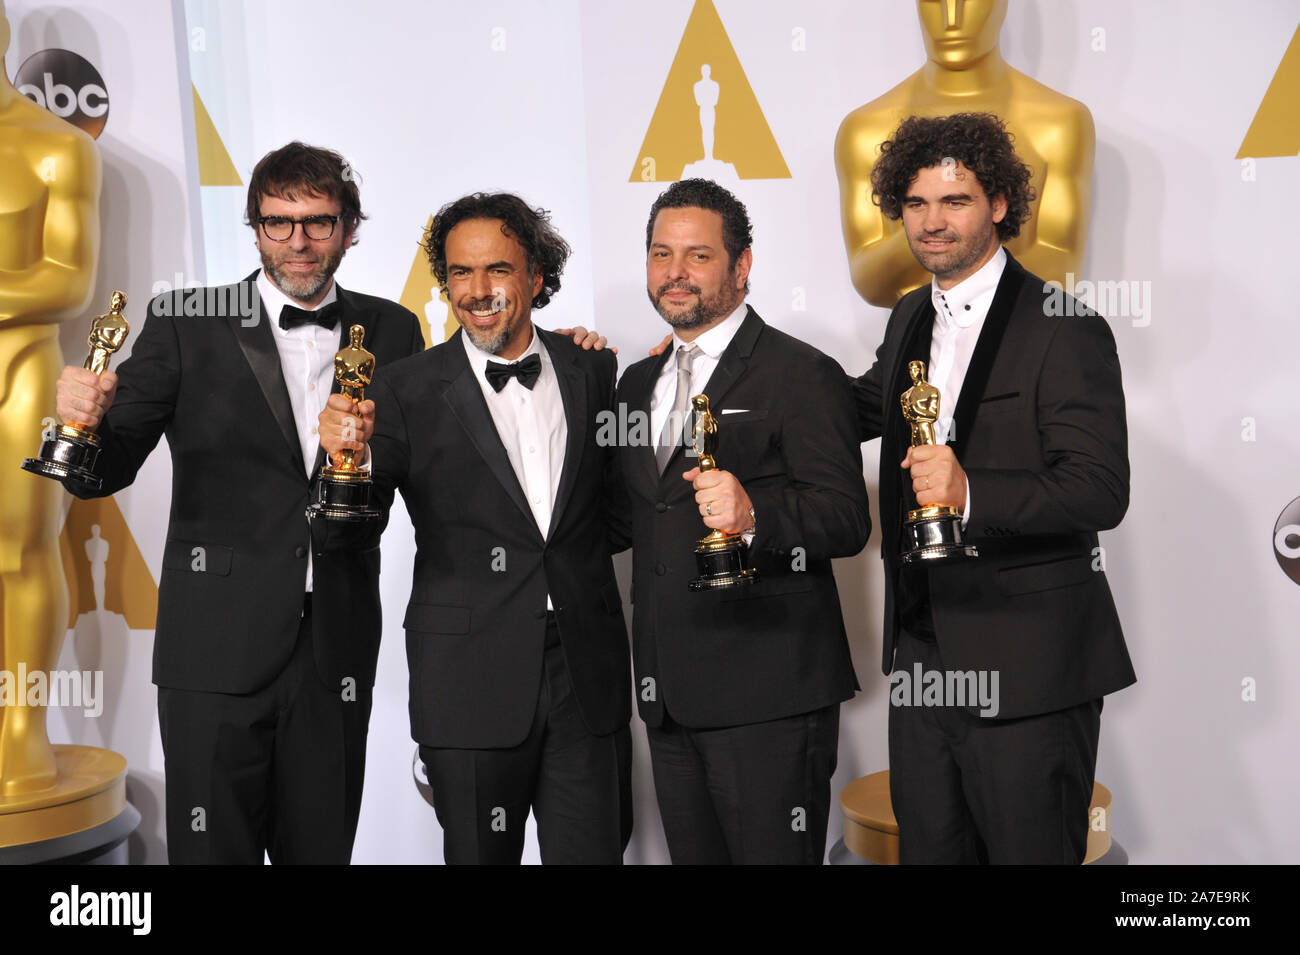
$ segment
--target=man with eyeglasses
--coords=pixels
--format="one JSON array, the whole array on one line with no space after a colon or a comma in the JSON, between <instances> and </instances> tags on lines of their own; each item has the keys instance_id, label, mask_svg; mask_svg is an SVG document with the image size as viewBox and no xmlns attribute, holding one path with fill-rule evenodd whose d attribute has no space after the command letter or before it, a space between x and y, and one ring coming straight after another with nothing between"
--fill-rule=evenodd
<instances>
[{"instance_id":1,"label":"man with eyeglasses","mask_svg":"<svg viewBox=\"0 0 1300 955\"><path fill-rule=\"evenodd\" d=\"M106 496L130 485L162 435L167 435L173 482L170 521L162 563L153 665L165 762L168 851L171 863L249 863L339 863L349 862L359 814L367 732L380 632L377 534L362 548L324 548L324 521L310 529L306 515L312 478L324 462L317 419L334 387L334 355L357 324L379 369L425 347L416 316L391 301L343 289L332 278L363 219L356 180L338 153L294 142L263 157L250 178L246 213L264 268L234 286L181 290L154 298L126 362L98 378L81 367L66 367L58 383L57 410L63 420L96 427L102 441L99 491L67 482L78 497ZM366 440L373 404L359 405L353 427Z\"/></svg>"}]
</instances>

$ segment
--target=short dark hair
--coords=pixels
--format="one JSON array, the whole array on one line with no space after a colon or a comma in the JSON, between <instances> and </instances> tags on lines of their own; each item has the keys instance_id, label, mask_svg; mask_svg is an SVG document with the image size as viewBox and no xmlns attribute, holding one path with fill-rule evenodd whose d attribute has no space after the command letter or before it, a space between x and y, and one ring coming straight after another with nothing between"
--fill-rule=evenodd
<instances>
[{"instance_id":1,"label":"short dark hair","mask_svg":"<svg viewBox=\"0 0 1300 955\"><path fill-rule=\"evenodd\" d=\"M511 235L522 245L530 271L543 275L542 287L531 303L532 308L544 308L561 286L561 274L571 250L568 244L551 225L549 212L539 207L533 209L521 197L508 193L473 193L445 205L436 213L421 242L426 253L435 279L442 288L447 286L446 239L453 228L462 222L477 219L502 221L502 234Z\"/></svg>"},{"instance_id":2,"label":"short dark hair","mask_svg":"<svg viewBox=\"0 0 1300 955\"><path fill-rule=\"evenodd\" d=\"M651 207L646 229L646 250L648 254L652 241L655 220L662 209L694 207L716 212L721 214L724 246L729 258L729 265L733 270L740 255L752 246L752 226L745 206L737 197L714 181L695 178L675 182L659 196ZM745 292L749 290L747 281Z\"/></svg>"},{"instance_id":3,"label":"short dark hair","mask_svg":"<svg viewBox=\"0 0 1300 955\"><path fill-rule=\"evenodd\" d=\"M996 226L999 242L1005 242L1017 236L1021 226L1030 216L1030 205L1035 198L1030 169L1015 152L1012 135L1001 118L991 113L958 113L939 117L912 116L902 121L891 139L881 144L881 155L871 172L872 199L889 219L899 220L908 189L920 170L941 165L950 158L959 161L972 172L990 201L1000 195L1007 200L1007 213Z\"/></svg>"},{"instance_id":4,"label":"short dark hair","mask_svg":"<svg viewBox=\"0 0 1300 955\"><path fill-rule=\"evenodd\" d=\"M322 196L340 203L342 224L346 230L353 230L352 246L358 243L355 230L361 220L367 218L361 209L356 177L350 166L339 153L322 147L317 147L294 141L263 156L254 169L248 188L245 222L256 230L262 196L267 195L292 201L302 196Z\"/></svg>"}]
</instances>

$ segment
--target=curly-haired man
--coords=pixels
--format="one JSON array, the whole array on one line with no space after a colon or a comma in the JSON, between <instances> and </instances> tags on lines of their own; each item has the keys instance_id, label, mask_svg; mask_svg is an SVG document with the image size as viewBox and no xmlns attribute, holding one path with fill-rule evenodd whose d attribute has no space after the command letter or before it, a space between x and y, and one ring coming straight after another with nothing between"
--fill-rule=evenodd
<instances>
[{"instance_id":1,"label":"curly-haired man","mask_svg":"<svg viewBox=\"0 0 1300 955\"><path fill-rule=\"evenodd\" d=\"M1096 532L1117 526L1128 507L1129 481L1124 399L1115 342L1106 321L1077 303L1072 311L1052 307L1055 291L1018 264L1001 246L1019 231L1031 208L1029 173L998 116L959 114L935 118L910 117L900 124L872 171L873 198L890 219L901 219L913 255L933 275L931 283L904 296L892 311L873 368L854 382L862 440L882 437L879 495L886 580L882 669L891 676L889 739L892 801L899 825L902 862L1080 863L1085 853L1103 696L1133 683L1134 675L1106 577ZM976 557L904 565L900 557L906 511L939 503L960 509L966 541L979 549ZM940 391L939 444L911 448L899 403L912 361L926 361L928 381Z\"/></svg>"},{"instance_id":2,"label":"curly-haired man","mask_svg":"<svg viewBox=\"0 0 1300 955\"><path fill-rule=\"evenodd\" d=\"M374 429L369 443L373 478L381 492L400 490L417 536L412 589L406 615L412 733L428 773L447 863L519 863L528 815L535 814L543 863L619 863L630 832L630 670L627 637L606 526L606 478L614 448L596 439L597 416L612 411L616 363L612 350L585 350L564 336L535 327L530 314L551 302L570 249L542 212L514 195L478 193L454 201L438 211L423 242L435 279L446 289L461 330L444 343L390 367L373 385ZM337 408L322 416L322 441L331 452L343 448Z\"/></svg>"}]
</instances>

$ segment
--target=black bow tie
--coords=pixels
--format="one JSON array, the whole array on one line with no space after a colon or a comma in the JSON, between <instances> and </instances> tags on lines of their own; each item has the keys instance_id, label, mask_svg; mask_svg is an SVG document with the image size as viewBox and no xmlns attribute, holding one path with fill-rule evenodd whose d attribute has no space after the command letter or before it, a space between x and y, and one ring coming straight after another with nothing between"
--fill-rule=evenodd
<instances>
[{"instance_id":1,"label":"black bow tie","mask_svg":"<svg viewBox=\"0 0 1300 955\"><path fill-rule=\"evenodd\" d=\"M485 373L487 380L496 392L500 392L511 377L516 377L525 388L532 390L540 374L541 364L540 356L535 353L514 364L504 364L488 360Z\"/></svg>"},{"instance_id":2,"label":"black bow tie","mask_svg":"<svg viewBox=\"0 0 1300 955\"><path fill-rule=\"evenodd\" d=\"M338 325L339 320L338 307L340 302L336 301L312 311L306 310L287 304L282 307L279 318L279 324L282 329L287 331L304 325L315 324L327 329L335 329Z\"/></svg>"}]
</instances>

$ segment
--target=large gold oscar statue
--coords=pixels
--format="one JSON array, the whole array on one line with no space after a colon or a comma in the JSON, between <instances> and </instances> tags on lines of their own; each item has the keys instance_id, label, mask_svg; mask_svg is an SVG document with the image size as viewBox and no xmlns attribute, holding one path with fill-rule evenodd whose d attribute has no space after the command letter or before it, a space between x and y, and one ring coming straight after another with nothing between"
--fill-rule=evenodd
<instances>
[{"instance_id":1,"label":"large gold oscar statue","mask_svg":"<svg viewBox=\"0 0 1300 955\"><path fill-rule=\"evenodd\" d=\"M887 220L872 202L870 176L881 145L908 115L938 116L961 112L991 112L1002 118L1015 138L1016 152L1031 167L1037 199L1031 217L1008 247L1027 269L1044 279L1066 283L1067 272L1080 273L1088 227L1090 187L1095 155L1095 126L1087 107L1008 66L999 51L999 34L1007 11L1007 0L917 0L928 60L920 69L884 94L847 115L840 128L834 149L841 196L843 230L855 289L871 304L891 308L903 294L929 281L929 276L910 251L901 223Z\"/></svg>"},{"instance_id":2,"label":"large gold oscar statue","mask_svg":"<svg viewBox=\"0 0 1300 955\"><path fill-rule=\"evenodd\" d=\"M58 483L23 472L18 465L54 423L55 382L64 363L58 338L59 323L82 316L92 291L99 244L100 157L90 136L30 101L13 87L3 66L11 31L0 0L0 452L0 611L3 623L0 676L8 684L0 712L0 847L62 835L97 823L113 807L105 803L107 789L115 790L108 802L121 802L122 781L112 782L126 767L119 755L86 747L50 747L43 698L31 705L30 684L18 685L19 675L56 670L68 620L68 596L58 543L64 491ZM99 808L87 816L87 798Z\"/></svg>"}]
</instances>

